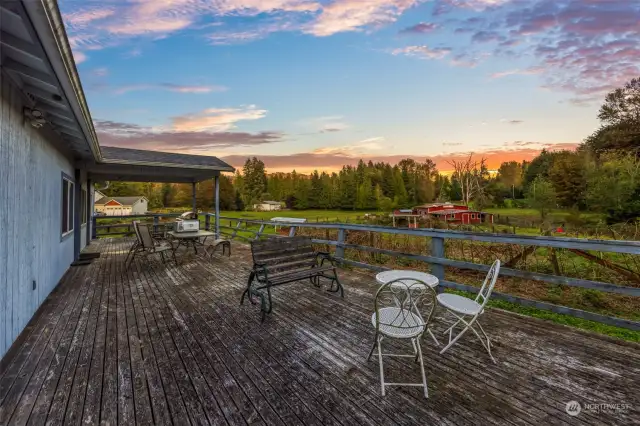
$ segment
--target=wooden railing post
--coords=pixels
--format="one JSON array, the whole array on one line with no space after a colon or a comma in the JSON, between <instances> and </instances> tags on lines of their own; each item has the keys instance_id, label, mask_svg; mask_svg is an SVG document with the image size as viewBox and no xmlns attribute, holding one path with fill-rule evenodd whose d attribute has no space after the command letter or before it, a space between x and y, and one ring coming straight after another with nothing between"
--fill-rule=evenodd
<instances>
[{"instance_id":1,"label":"wooden railing post","mask_svg":"<svg viewBox=\"0 0 640 426\"><path fill-rule=\"evenodd\" d=\"M431 237L431 256L439 258L445 258L445 251L444 238L440 237ZM431 271L440 281L444 280L445 276L444 269L444 265L438 264L431 264ZM443 287L438 285L438 292L442 292Z\"/></svg>"},{"instance_id":2,"label":"wooden railing post","mask_svg":"<svg viewBox=\"0 0 640 426\"><path fill-rule=\"evenodd\" d=\"M259 230L256 235L255 238L255 240L259 240L261 235L264 230L265 226L265 224L261 224Z\"/></svg>"},{"instance_id":3,"label":"wooden railing post","mask_svg":"<svg viewBox=\"0 0 640 426\"><path fill-rule=\"evenodd\" d=\"M345 249L343 245L345 241L345 233L346 233L345 229L339 227L338 232L338 241L337 239L338 245L336 246L336 250L335 254L338 259L344 259L345 253Z\"/></svg>"},{"instance_id":4,"label":"wooden railing post","mask_svg":"<svg viewBox=\"0 0 640 426\"><path fill-rule=\"evenodd\" d=\"M97 228L96 230L97 222L97 218L96 216L92 216L91 237L92 239L96 239L97 237Z\"/></svg>"},{"instance_id":5,"label":"wooden railing post","mask_svg":"<svg viewBox=\"0 0 640 426\"><path fill-rule=\"evenodd\" d=\"M159 220L159 216L153 216L153 231L154 233L158 233Z\"/></svg>"},{"instance_id":6,"label":"wooden railing post","mask_svg":"<svg viewBox=\"0 0 640 426\"><path fill-rule=\"evenodd\" d=\"M209 231L210 229L210 215L209 213L205 213L205 230Z\"/></svg>"},{"instance_id":7,"label":"wooden railing post","mask_svg":"<svg viewBox=\"0 0 640 426\"><path fill-rule=\"evenodd\" d=\"M242 221L238 220L237 224L230 238L232 240L234 240L242 224Z\"/></svg>"}]
</instances>

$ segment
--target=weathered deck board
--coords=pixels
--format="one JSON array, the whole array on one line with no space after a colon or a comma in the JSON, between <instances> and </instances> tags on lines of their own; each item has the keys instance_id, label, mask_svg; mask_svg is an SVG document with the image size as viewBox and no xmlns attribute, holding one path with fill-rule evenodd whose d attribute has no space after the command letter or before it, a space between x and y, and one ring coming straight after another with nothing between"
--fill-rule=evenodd
<instances>
[{"instance_id":1,"label":"weathered deck board","mask_svg":"<svg viewBox=\"0 0 640 426\"><path fill-rule=\"evenodd\" d=\"M386 397L380 396L377 362L365 360L374 336L370 321L374 283L369 275L341 270L345 299L308 285L290 285L273 290L274 311L262 325L258 307L238 304L248 273L241 267L249 264L247 247L236 244L232 258L217 256L207 260L188 258L178 266L135 263L125 272L123 261L130 241L117 239L94 242L91 249L103 252L101 257L88 266L71 269L0 364L0 424L109 424L322 425L505 424L509 425L554 424L628 424L640 422L640 347L495 310L488 312L484 322L495 343L496 365L492 364L481 346L468 337L442 357L428 337L423 346L431 398L425 401L419 389L390 389ZM572 400L587 403L631 404L629 412L583 412L575 418L565 414L565 404ZM418 367L408 359L385 359L389 380L418 381ZM388 350L410 351L405 342L388 342ZM440 317L435 331L446 328Z\"/></svg>"}]
</instances>

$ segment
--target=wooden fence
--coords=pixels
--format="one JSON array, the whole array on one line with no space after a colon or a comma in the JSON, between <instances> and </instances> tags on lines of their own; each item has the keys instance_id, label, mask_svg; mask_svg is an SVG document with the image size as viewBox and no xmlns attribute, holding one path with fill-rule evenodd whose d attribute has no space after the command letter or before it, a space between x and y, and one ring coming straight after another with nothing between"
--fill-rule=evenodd
<instances>
[{"instance_id":1,"label":"wooden fence","mask_svg":"<svg viewBox=\"0 0 640 426\"><path fill-rule=\"evenodd\" d=\"M477 293L478 287L446 279L445 272L460 271L488 272L491 261L500 257L504 265L500 276L588 290L597 293L631 298L636 306L640 306L640 241L598 240L544 236L530 236L422 228L412 229L342 223L276 223L268 221L232 218L220 216L220 233L228 239L246 241L277 236L312 235L314 243L333 248L335 257L344 265L378 271L388 269L389 259L403 259L419 264L428 265L431 273L438 277L443 287ZM492 297L526 306L633 330L640 331L640 322L499 292L494 292ZM393 244L391 249L375 243L402 236L413 241L413 246L405 251ZM569 255L576 261L589 262L589 270L563 270L560 259ZM118 217L129 220L145 218L153 223L155 228L162 226L162 221L178 215L157 214L153 215ZM206 229L211 228L216 215L207 213L201 215ZM115 217L96 217L94 229L105 230L116 225L98 224L103 220ZM102 231L99 236L123 235L131 231L111 232L107 233ZM541 251L544 258L532 267L531 259L540 256ZM381 262L376 262L376 256L383 258ZM359 257L357 253L369 253ZM416 240L421 247L415 248ZM126 227L124 223L117 226Z\"/></svg>"}]
</instances>

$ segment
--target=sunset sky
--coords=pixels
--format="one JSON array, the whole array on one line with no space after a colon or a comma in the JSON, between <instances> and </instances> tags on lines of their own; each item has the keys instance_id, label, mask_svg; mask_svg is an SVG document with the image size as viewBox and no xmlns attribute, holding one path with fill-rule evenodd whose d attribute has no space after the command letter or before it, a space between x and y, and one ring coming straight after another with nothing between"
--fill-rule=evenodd
<instances>
[{"instance_id":1,"label":"sunset sky","mask_svg":"<svg viewBox=\"0 0 640 426\"><path fill-rule=\"evenodd\" d=\"M216 155L239 167L249 155L261 157L270 171L335 170L360 158L394 162L402 158L432 158L443 172L448 169L447 159L473 152L485 156L494 169L501 161L531 159L545 146L552 149L573 148L599 125L596 114L606 92L640 75L640 1L620 0L98 0L59 0L101 145Z\"/></svg>"}]
</instances>

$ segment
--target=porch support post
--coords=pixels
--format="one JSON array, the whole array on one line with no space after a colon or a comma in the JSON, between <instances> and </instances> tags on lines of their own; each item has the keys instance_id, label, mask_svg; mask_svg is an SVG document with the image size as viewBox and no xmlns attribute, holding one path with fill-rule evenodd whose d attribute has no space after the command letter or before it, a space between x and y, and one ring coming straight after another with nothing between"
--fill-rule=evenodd
<instances>
[{"instance_id":1,"label":"porch support post","mask_svg":"<svg viewBox=\"0 0 640 426\"><path fill-rule=\"evenodd\" d=\"M219 219L220 212L219 205L219 175L216 175L214 179L214 189L215 195L214 193L215 213L215 225L214 227L216 235L216 238L220 238Z\"/></svg>"},{"instance_id":2,"label":"porch support post","mask_svg":"<svg viewBox=\"0 0 640 426\"><path fill-rule=\"evenodd\" d=\"M91 190L92 188L92 182L90 178L87 178L86 187L87 187L86 192L86 215L87 213L86 222L85 234L86 242L86 246L90 245L92 233L92 229L93 223L92 219L93 215L93 201L92 203L93 195Z\"/></svg>"},{"instance_id":3,"label":"porch support post","mask_svg":"<svg viewBox=\"0 0 640 426\"><path fill-rule=\"evenodd\" d=\"M81 204L81 169L75 169L75 173L74 178L75 181L74 186L74 192L73 197L74 201L73 206L73 212L70 213L73 214L74 251L74 260L78 260L79 258L81 242L81 214L83 206Z\"/></svg>"},{"instance_id":4,"label":"porch support post","mask_svg":"<svg viewBox=\"0 0 640 426\"><path fill-rule=\"evenodd\" d=\"M197 214L196 195L196 182L193 182L192 185L192 211Z\"/></svg>"},{"instance_id":5,"label":"porch support post","mask_svg":"<svg viewBox=\"0 0 640 426\"><path fill-rule=\"evenodd\" d=\"M439 258L445 258L445 242L444 238L440 237L431 237L431 256ZM431 264L431 271L438 279L440 281L444 280L445 276L445 272L444 265L440 264ZM443 291L443 286L438 286L437 292L440 293Z\"/></svg>"}]
</instances>

